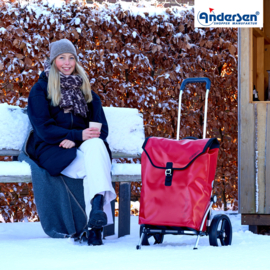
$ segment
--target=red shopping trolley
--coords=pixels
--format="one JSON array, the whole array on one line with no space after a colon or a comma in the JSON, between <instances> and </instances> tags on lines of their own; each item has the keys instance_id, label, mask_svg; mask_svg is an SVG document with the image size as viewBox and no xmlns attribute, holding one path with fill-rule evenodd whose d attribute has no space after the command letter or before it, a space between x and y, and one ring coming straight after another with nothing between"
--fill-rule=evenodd
<instances>
[{"instance_id":1,"label":"red shopping trolley","mask_svg":"<svg viewBox=\"0 0 270 270\"><path fill-rule=\"evenodd\" d=\"M177 140L154 137L150 137L146 139L143 145L143 151L141 159L142 177L142 183L139 220L141 237L136 249L140 249L142 245L149 245L149 238L153 237L156 245L162 243L165 234L182 235L193 235L197 237L194 249L197 249L200 236L209 236L210 245L216 246L221 245L230 245L232 240L232 228L230 220L227 215L215 215L211 222L211 210L213 203L217 200L216 196L212 194L219 148L219 141L215 138L206 138L206 131L208 99L211 83L208 78L188 78L182 82L180 90L178 115ZM206 82L205 110L204 116L203 139L198 139L193 137L189 137L179 140L182 95L187 83Z\"/></svg>"}]
</instances>

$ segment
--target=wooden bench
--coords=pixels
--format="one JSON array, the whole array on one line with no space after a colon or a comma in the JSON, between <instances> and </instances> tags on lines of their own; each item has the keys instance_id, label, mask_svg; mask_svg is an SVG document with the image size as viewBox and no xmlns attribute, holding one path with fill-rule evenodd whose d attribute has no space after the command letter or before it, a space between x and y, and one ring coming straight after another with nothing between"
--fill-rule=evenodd
<instances>
[{"instance_id":1,"label":"wooden bench","mask_svg":"<svg viewBox=\"0 0 270 270\"><path fill-rule=\"evenodd\" d=\"M5 104L0 104L0 156L12 156L14 161L0 161L0 183L5 183L32 182L30 166L25 162L19 162L18 157L27 134L27 130L31 127L29 120L26 114L26 109L22 109L18 107ZM109 125L109 135L107 140L112 151L112 155L113 159L126 158L140 158L141 154L141 149L144 139L143 121L142 116L137 109L122 108L104 107L104 111ZM140 168L140 164L129 164L113 163L112 168L112 181L114 185L119 181L119 196L118 237L124 236L130 234L130 197L131 193L130 188L131 182L137 182L141 181ZM115 234L115 224L105 227L104 233L104 237ZM115 210L115 202L112 202L112 209ZM14 148L11 142L12 141L14 142Z\"/></svg>"}]
</instances>

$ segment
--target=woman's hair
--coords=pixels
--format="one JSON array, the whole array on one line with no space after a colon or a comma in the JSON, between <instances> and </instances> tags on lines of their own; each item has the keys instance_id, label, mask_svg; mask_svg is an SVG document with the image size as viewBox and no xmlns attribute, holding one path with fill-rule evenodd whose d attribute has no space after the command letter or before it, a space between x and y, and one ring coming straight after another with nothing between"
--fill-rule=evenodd
<instances>
[{"instance_id":1,"label":"woman's hair","mask_svg":"<svg viewBox=\"0 0 270 270\"><path fill-rule=\"evenodd\" d=\"M59 71L55 64L55 59L52 64L49 72L48 83L48 98L52 100L52 105L54 106L58 106L60 102L61 98L60 81L60 76ZM83 80L83 85L82 83L81 89L84 95L86 102L88 103L92 101L91 86L87 76L83 68L76 62L74 73L75 75L79 75Z\"/></svg>"}]
</instances>

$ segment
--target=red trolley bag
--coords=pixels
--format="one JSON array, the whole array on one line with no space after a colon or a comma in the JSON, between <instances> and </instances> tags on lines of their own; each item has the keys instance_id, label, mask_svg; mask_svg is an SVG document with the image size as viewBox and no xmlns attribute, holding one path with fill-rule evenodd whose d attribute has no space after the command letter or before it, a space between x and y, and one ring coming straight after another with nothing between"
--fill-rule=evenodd
<instances>
[{"instance_id":1,"label":"red trolley bag","mask_svg":"<svg viewBox=\"0 0 270 270\"><path fill-rule=\"evenodd\" d=\"M181 104L182 94L186 84L196 82L206 82L207 86L205 105L203 139L199 139L191 137L179 140L181 109L178 110L178 117L177 140L154 137L150 137L145 140L141 160L142 186L141 191L139 221L141 225L141 234L144 233L140 243L137 247L149 244L147 240L150 236L154 236L157 243L163 242L163 235L167 233L180 234L189 234L198 235L195 247L196 250L200 235L207 235L209 231L206 230L206 217L210 218L209 212L213 203L213 198L211 202L212 187L215 176L219 146L219 141L215 138L205 139L206 130L207 104L211 81L207 78L190 78L183 81L180 91L179 108L181 108ZM224 215L226 220L225 224L231 231L231 226ZM159 228L161 233L157 233Z\"/></svg>"}]
</instances>

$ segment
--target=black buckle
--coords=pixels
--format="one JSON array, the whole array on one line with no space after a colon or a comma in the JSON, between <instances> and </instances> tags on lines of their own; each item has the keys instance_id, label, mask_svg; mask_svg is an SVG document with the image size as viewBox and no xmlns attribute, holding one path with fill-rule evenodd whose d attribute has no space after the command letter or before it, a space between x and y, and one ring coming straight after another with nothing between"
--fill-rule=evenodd
<instances>
[{"instance_id":1,"label":"black buckle","mask_svg":"<svg viewBox=\"0 0 270 270\"><path fill-rule=\"evenodd\" d=\"M165 175L166 176L165 181L165 186L171 186L172 182L173 172L173 163L171 162L167 162L166 166Z\"/></svg>"}]
</instances>

